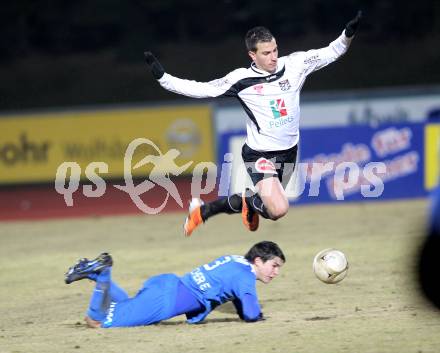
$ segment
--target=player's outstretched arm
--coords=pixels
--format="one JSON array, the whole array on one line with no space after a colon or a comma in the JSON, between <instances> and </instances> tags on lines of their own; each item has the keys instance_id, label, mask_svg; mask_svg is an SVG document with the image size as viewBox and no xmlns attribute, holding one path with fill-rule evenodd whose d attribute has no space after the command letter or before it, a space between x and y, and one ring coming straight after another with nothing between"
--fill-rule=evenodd
<instances>
[{"instance_id":1,"label":"player's outstretched arm","mask_svg":"<svg viewBox=\"0 0 440 353\"><path fill-rule=\"evenodd\" d=\"M242 299L237 298L233 300L233 305L235 306L238 316L243 320L247 322L253 322L260 321L265 319L261 311L260 306L256 297L250 294L245 294Z\"/></svg>"},{"instance_id":2,"label":"player's outstretched arm","mask_svg":"<svg viewBox=\"0 0 440 353\"><path fill-rule=\"evenodd\" d=\"M144 55L147 65L149 66L153 76L163 88L174 93L183 95L194 98L208 98L217 97L222 95L229 96L235 96L235 91L228 92L234 82L238 81L241 77L236 78L238 70L232 72L223 78L207 82L200 82L192 80L182 79L173 76L168 73L166 73L163 67L157 58L149 51L145 51Z\"/></svg>"},{"instance_id":3,"label":"player's outstretched arm","mask_svg":"<svg viewBox=\"0 0 440 353\"><path fill-rule=\"evenodd\" d=\"M145 51L144 54L147 65L148 64L155 79L160 80L158 79L162 78L165 73L165 71L163 67L156 57L155 57L153 53L149 51Z\"/></svg>"},{"instance_id":4,"label":"player's outstretched arm","mask_svg":"<svg viewBox=\"0 0 440 353\"><path fill-rule=\"evenodd\" d=\"M347 23L341 35L337 39L333 41L326 47L319 49L313 49L306 52L300 57L302 62L305 66L304 74L307 75L324 67L333 62L346 53L356 32L359 27L360 21L362 17L362 11L358 11L357 15Z\"/></svg>"},{"instance_id":5,"label":"player's outstretched arm","mask_svg":"<svg viewBox=\"0 0 440 353\"><path fill-rule=\"evenodd\" d=\"M345 29L345 35L349 38L353 37L358 29L362 18L362 11L359 10L355 18L354 18L347 23Z\"/></svg>"}]
</instances>

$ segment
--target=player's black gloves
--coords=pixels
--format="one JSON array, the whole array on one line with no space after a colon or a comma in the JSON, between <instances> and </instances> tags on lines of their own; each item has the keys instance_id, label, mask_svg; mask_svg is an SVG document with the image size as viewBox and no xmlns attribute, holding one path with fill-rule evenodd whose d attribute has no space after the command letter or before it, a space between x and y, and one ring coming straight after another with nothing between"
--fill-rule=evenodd
<instances>
[{"instance_id":1,"label":"player's black gloves","mask_svg":"<svg viewBox=\"0 0 440 353\"><path fill-rule=\"evenodd\" d=\"M157 59L150 51L145 51L147 52L144 52L145 59L147 63L150 67L152 73L155 79L159 79L164 75L165 71L163 67Z\"/></svg>"},{"instance_id":2,"label":"player's black gloves","mask_svg":"<svg viewBox=\"0 0 440 353\"><path fill-rule=\"evenodd\" d=\"M358 11L356 17L348 22L345 28L345 35L349 38L353 37L357 30L359 26L361 18L362 18L362 11Z\"/></svg>"}]
</instances>

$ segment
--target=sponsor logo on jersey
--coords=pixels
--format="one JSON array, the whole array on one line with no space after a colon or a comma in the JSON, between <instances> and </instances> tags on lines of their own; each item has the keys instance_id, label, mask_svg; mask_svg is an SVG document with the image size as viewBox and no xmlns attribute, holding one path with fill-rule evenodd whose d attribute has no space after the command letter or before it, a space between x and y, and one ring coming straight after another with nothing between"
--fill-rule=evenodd
<instances>
[{"instance_id":1,"label":"sponsor logo on jersey","mask_svg":"<svg viewBox=\"0 0 440 353\"><path fill-rule=\"evenodd\" d=\"M287 110L286 108L284 99L278 99L274 100L271 100L269 104L270 104L270 106L274 119L277 119L282 117L287 116Z\"/></svg>"},{"instance_id":2,"label":"sponsor logo on jersey","mask_svg":"<svg viewBox=\"0 0 440 353\"><path fill-rule=\"evenodd\" d=\"M319 55L317 54L314 55L309 57L304 60L304 64L311 64L316 62L319 61Z\"/></svg>"},{"instance_id":3,"label":"sponsor logo on jersey","mask_svg":"<svg viewBox=\"0 0 440 353\"><path fill-rule=\"evenodd\" d=\"M282 91L286 91L290 89L291 87L290 83L288 79L287 79L283 81L281 81L280 80L279 85Z\"/></svg>"},{"instance_id":4,"label":"sponsor logo on jersey","mask_svg":"<svg viewBox=\"0 0 440 353\"><path fill-rule=\"evenodd\" d=\"M276 174L276 169L274 164L272 161L262 157L255 162L255 170L260 173L267 173Z\"/></svg>"},{"instance_id":5,"label":"sponsor logo on jersey","mask_svg":"<svg viewBox=\"0 0 440 353\"><path fill-rule=\"evenodd\" d=\"M259 94L263 94L263 87L265 87L261 84L260 84L253 86L253 89Z\"/></svg>"},{"instance_id":6,"label":"sponsor logo on jersey","mask_svg":"<svg viewBox=\"0 0 440 353\"><path fill-rule=\"evenodd\" d=\"M213 80L208 83L215 87L221 87L225 86L229 84L229 82L227 78L222 78L214 80Z\"/></svg>"}]
</instances>

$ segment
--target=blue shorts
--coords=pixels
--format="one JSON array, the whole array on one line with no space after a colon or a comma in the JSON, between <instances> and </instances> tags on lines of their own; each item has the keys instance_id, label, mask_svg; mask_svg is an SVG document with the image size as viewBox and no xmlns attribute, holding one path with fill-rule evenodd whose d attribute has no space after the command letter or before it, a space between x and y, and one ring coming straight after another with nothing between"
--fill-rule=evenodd
<instances>
[{"instance_id":1,"label":"blue shorts","mask_svg":"<svg viewBox=\"0 0 440 353\"><path fill-rule=\"evenodd\" d=\"M175 315L175 308L178 290L180 281L179 277L174 274L164 274L152 277L145 282L143 286L133 298L129 298L118 303L112 302L108 310L106 318L102 324L102 328L117 327L127 327L153 324L170 318Z\"/></svg>"}]
</instances>

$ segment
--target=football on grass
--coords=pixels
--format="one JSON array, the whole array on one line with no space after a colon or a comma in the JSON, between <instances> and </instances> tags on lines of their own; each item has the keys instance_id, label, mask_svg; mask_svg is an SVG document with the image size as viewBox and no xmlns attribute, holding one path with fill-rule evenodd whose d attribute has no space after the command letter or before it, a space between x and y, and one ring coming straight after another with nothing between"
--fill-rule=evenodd
<instances>
[{"instance_id":1,"label":"football on grass","mask_svg":"<svg viewBox=\"0 0 440 353\"><path fill-rule=\"evenodd\" d=\"M348 262L346 257L344 253L338 250L334 249L326 249L319 252L315 257L313 261L313 270L317 278L323 282L328 284L332 284L337 283L343 280L347 274L348 268Z\"/></svg>"}]
</instances>

